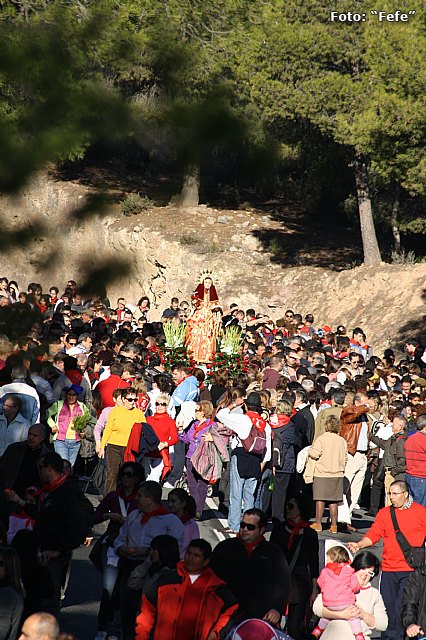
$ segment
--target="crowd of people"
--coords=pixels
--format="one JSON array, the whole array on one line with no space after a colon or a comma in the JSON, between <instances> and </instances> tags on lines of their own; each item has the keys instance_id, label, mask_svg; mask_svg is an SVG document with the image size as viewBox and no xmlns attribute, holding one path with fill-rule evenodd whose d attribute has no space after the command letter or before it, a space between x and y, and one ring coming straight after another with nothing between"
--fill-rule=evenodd
<instances>
[{"instance_id":1,"label":"crowd of people","mask_svg":"<svg viewBox=\"0 0 426 640\"><path fill-rule=\"evenodd\" d=\"M375 628L387 640L399 640L426 632L425 538L426 534L426 351L415 338L406 340L403 353L390 349L376 356L362 328L331 327L289 309L277 320L234 303L221 309L212 272L205 273L189 302L174 297L155 322L147 295L134 304L120 297L114 305L104 296L85 300L73 279L68 281L63 294L53 285L46 294L37 282L20 291L17 283L0 277L0 611L0 640L15 640L26 625L51 626L58 619L76 547L90 545L90 559L102 575L97 640L105 640L119 610L122 640L214 640L221 638L261 636L260 621L279 637L282 627L295 640L311 637L365 639ZM210 366L224 331L231 326L239 337L240 368ZM184 327L189 360L167 362L164 356L165 322ZM200 535L200 522L211 517L206 500L211 493L227 524L219 529L223 539L214 549ZM353 541L360 506L376 520L359 542ZM95 509L81 490L96 480L101 495ZM383 565L367 548L383 540ZM369 582L381 571L380 594ZM337 534L352 534L344 546Z\"/></svg>"}]
</instances>

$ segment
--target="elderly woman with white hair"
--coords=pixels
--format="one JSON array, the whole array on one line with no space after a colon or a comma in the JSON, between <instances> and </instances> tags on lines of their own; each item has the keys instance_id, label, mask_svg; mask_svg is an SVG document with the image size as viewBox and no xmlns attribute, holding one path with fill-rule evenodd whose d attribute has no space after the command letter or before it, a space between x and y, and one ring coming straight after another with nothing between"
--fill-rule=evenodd
<instances>
[{"instance_id":1,"label":"elderly woman with white hair","mask_svg":"<svg viewBox=\"0 0 426 640\"><path fill-rule=\"evenodd\" d=\"M147 418L147 423L151 426L159 440L158 448L154 451L148 452L143 459L142 463L146 476L146 480L153 480L158 482L165 477L172 467L169 448L178 442L178 434L176 424L174 419L170 417L167 411L170 401L170 396L162 392L155 400L155 413Z\"/></svg>"}]
</instances>

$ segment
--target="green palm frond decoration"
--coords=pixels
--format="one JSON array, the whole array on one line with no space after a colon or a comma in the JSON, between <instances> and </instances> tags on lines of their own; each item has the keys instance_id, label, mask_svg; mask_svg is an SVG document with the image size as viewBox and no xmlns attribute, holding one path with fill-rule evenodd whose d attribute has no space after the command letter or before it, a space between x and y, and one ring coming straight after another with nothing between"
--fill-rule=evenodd
<instances>
[{"instance_id":1,"label":"green palm frond decoration","mask_svg":"<svg viewBox=\"0 0 426 640\"><path fill-rule=\"evenodd\" d=\"M225 329L220 345L220 351L227 354L232 355L237 354L240 347L243 341L240 327L232 326Z\"/></svg>"},{"instance_id":2,"label":"green palm frond decoration","mask_svg":"<svg viewBox=\"0 0 426 640\"><path fill-rule=\"evenodd\" d=\"M184 345L185 339L185 324L177 324L172 321L168 321L163 324L163 329L166 340L165 345L166 347L174 349L175 348Z\"/></svg>"}]
</instances>

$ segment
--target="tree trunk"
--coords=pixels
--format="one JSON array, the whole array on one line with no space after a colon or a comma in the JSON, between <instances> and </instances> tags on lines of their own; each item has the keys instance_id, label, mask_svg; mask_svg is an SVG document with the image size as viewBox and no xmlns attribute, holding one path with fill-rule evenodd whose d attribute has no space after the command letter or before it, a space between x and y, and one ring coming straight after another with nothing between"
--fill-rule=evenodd
<instances>
[{"instance_id":1,"label":"tree trunk","mask_svg":"<svg viewBox=\"0 0 426 640\"><path fill-rule=\"evenodd\" d=\"M401 238L400 233L397 222L400 203L399 197L400 193L400 189L399 184L396 184L393 205L391 213L391 227L394 240L394 250L399 253L401 249Z\"/></svg>"},{"instance_id":2,"label":"tree trunk","mask_svg":"<svg viewBox=\"0 0 426 640\"><path fill-rule=\"evenodd\" d=\"M354 167L358 204L362 240L363 244L364 262L365 266L374 266L381 264L381 256L376 234L373 218L369 186L368 165L365 156L359 155L355 157Z\"/></svg>"},{"instance_id":3,"label":"tree trunk","mask_svg":"<svg viewBox=\"0 0 426 640\"><path fill-rule=\"evenodd\" d=\"M193 163L186 166L183 180L183 184L181 192L177 197L173 198L171 203L178 207L184 208L187 207L194 207L198 206L199 202L200 178L200 167L198 163Z\"/></svg>"}]
</instances>

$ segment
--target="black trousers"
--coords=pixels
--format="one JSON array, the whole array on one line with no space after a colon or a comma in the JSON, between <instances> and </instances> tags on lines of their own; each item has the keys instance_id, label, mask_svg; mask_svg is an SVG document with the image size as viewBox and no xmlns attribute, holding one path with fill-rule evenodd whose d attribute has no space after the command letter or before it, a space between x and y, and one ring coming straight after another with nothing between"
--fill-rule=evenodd
<instances>
[{"instance_id":1,"label":"black trousers","mask_svg":"<svg viewBox=\"0 0 426 640\"><path fill-rule=\"evenodd\" d=\"M122 625L122 640L134 640L135 636L135 630L136 618L139 612L141 601L141 597L142 593L128 588L127 584L130 574L142 561L134 562L128 560L120 561L119 575L118 578L119 583L120 601L120 606Z\"/></svg>"},{"instance_id":2,"label":"black trousers","mask_svg":"<svg viewBox=\"0 0 426 640\"><path fill-rule=\"evenodd\" d=\"M308 570L304 567L296 567L291 578L291 585L286 630L291 637L295 640L302 640L305 636L305 624L306 610L309 599L312 592L312 582L310 578Z\"/></svg>"},{"instance_id":3,"label":"black trousers","mask_svg":"<svg viewBox=\"0 0 426 640\"><path fill-rule=\"evenodd\" d=\"M380 590L388 615L388 626L386 631L382 632L381 640L404 640L405 636L405 631L402 624L401 615L402 604L404 589L411 572L406 571L404 572L382 572L380 580Z\"/></svg>"},{"instance_id":4,"label":"black trousers","mask_svg":"<svg viewBox=\"0 0 426 640\"><path fill-rule=\"evenodd\" d=\"M374 514L377 514L381 504L382 495L384 488L385 470L382 457L380 462L373 475L373 481L371 489L370 500L370 504L369 511Z\"/></svg>"},{"instance_id":5,"label":"black trousers","mask_svg":"<svg viewBox=\"0 0 426 640\"><path fill-rule=\"evenodd\" d=\"M271 498L271 491L264 491L263 511L266 512L272 498L272 518L281 522L284 520L284 509L286 500L287 492L292 474L276 472L275 477L274 486Z\"/></svg>"},{"instance_id":6,"label":"black trousers","mask_svg":"<svg viewBox=\"0 0 426 640\"><path fill-rule=\"evenodd\" d=\"M186 456L186 446L183 442L179 441L174 446L174 458L172 470L169 475L166 479L166 481L173 485L181 478L184 469Z\"/></svg>"}]
</instances>

